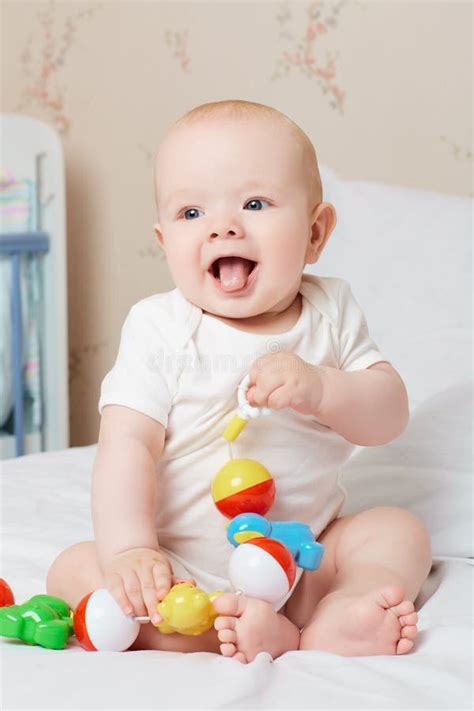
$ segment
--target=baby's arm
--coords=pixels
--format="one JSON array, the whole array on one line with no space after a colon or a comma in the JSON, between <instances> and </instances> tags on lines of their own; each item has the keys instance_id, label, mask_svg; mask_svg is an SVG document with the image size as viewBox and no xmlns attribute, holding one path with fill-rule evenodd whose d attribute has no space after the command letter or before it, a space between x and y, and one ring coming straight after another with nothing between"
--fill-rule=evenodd
<instances>
[{"instance_id":1,"label":"baby's arm","mask_svg":"<svg viewBox=\"0 0 474 711\"><path fill-rule=\"evenodd\" d=\"M250 404L278 409L290 407L301 413L312 415L352 443L364 446L382 445L394 439L402 433L408 421L408 399L405 385L396 370L388 362L378 362L366 369L347 371L327 366L315 366L304 361L295 354L281 352L276 354L267 354L257 359L252 365L250 371L251 386L247 393Z\"/></svg>"},{"instance_id":2,"label":"baby's arm","mask_svg":"<svg viewBox=\"0 0 474 711\"><path fill-rule=\"evenodd\" d=\"M409 413L407 392L402 379L395 369L387 362L379 362L366 369L349 372L330 367L322 366L318 368L321 380L321 398L315 415L324 424L330 427L352 443L365 446L375 446L387 443L400 435L408 423Z\"/></svg>"},{"instance_id":3,"label":"baby's arm","mask_svg":"<svg viewBox=\"0 0 474 711\"><path fill-rule=\"evenodd\" d=\"M92 513L99 560L107 587L124 611L130 615L133 610L137 615L156 614L157 592L160 598L170 589L172 571L166 557L159 550L155 524L157 493L156 465L163 451L165 432L161 424L147 416L127 407L111 405L103 408L100 430L98 450L93 470L92 489Z\"/></svg>"}]
</instances>

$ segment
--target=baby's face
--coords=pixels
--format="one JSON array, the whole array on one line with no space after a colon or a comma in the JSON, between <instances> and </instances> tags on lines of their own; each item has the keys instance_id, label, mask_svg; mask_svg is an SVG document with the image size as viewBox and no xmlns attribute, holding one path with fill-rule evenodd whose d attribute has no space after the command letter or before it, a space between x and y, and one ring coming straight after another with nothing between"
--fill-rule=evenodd
<instances>
[{"instance_id":1,"label":"baby's face","mask_svg":"<svg viewBox=\"0 0 474 711\"><path fill-rule=\"evenodd\" d=\"M159 222L155 227L156 234L166 253L168 264L176 285L188 300L210 313L227 318L245 319L266 313L280 313L292 303L298 291L305 262L312 261L310 244L312 215L316 206L310 202L307 171L302 148L288 128L276 121L260 118L246 121L215 120L175 127L159 149L157 159L157 195Z\"/></svg>"}]
</instances>

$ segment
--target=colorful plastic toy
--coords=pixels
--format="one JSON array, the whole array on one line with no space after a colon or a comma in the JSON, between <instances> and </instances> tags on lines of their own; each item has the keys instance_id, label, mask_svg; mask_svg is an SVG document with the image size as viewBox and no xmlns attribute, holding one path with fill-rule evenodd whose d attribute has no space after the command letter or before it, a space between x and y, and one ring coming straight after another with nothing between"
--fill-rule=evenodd
<instances>
[{"instance_id":1,"label":"colorful plastic toy","mask_svg":"<svg viewBox=\"0 0 474 711\"><path fill-rule=\"evenodd\" d=\"M213 481L211 491L215 504L220 512L225 516L230 518L244 512L253 511L263 514L267 512L274 502L275 494L275 486L272 476L265 467L256 461L248 459L231 459L219 470Z\"/></svg>"},{"instance_id":2,"label":"colorful plastic toy","mask_svg":"<svg viewBox=\"0 0 474 711\"><path fill-rule=\"evenodd\" d=\"M203 633L211 628L217 615L212 602L221 592L208 594L199 588L188 583L180 583L175 585L158 605L157 609L161 616L163 621L157 625L159 631L165 634L176 633L195 636Z\"/></svg>"},{"instance_id":3,"label":"colorful plastic toy","mask_svg":"<svg viewBox=\"0 0 474 711\"><path fill-rule=\"evenodd\" d=\"M227 426L222 436L229 442L233 442L243 430L250 419L258 417L262 415L267 415L271 414L271 408L251 406L247 399L247 393L250 383L250 376L246 375L239 385L237 392L237 396L239 408L237 415L234 416Z\"/></svg>"},{"instance_id":4,"label":"colorful plastic toy","mask_svg":"<svg viewBox=\"0 0 474 711\"><path fill-rule=\"evenodd\" d=\"M46 595L36 595L22 604L9 606L0 608L0 636L17 639L29 644L37 645L51 649L63 649L66 645L69 638L73 632L73 628L70 608L64 601L58 598Z\"/></svg>"},{"instance_id":5,"label":"colorful plastic toy","mask_svg":"<svg viewBox=\"0 0 474 711\"><path fill-rule=\"evenodd\" d=\"M230 557L229 578L234 588L250 596L274 603L282 599L293 586L296 575L296 564L307 569L315 569L320 565L324 547L316 542L308 525L297 522L272 522L263 517L275 500L275 484L271 475L265 467L254 460L233 458L231 445L243 430L249 419L271 413L268 408L253 407L245 400L250 381L247 375L238 388L239 411L222 434L229 444L231 459L219 470L212 483L212 495L217 508L225 516L231 519L226 536L235 549ZM81 600L72 619L70 609L63 600L44 595L37 595L22 605L14 605L13 593L7 582L0 578L0 636L12 637L53 649L63 649L73 629L81 645L88 651L125 651L135 642L140 630L140 621L149 621L148 617L132 618L125 615L106 588L90 593ZM164 634L178 633L188 635L198 635L211 628L217 615L212 603L219 592L209 594L188 583L178 583L157 606L163 621L156 626Z\"/></svg>"},{"instance_id":6,"label":"colorful plastic toy","mask_svg":"<svg viewBox=\"0 0 474 711\"><path fill-rule=\"evenodd\" d=\"M74 631L78 640L83 648L89 651L123 651L129 648L137 638L140 628L140 623L134 619L125 615L108 590L102 588L86 595L79 603L74 613Z\"/></svg>"},{"instance_id":7,"label":"colorful plastic toy","mask_svg":"<svg viewBox=\"0 0 474 711\"><path fill-rule=\"evenodd\" d=\"M6 581L2 578L0 578L0 607L9 606L14 604L14 596L12 591L10 587Z\"/></svg>"},{"instance_id":8,"label":"colorful plastic toy","mask_svg":"<svg viewBox=\"0 0 474 711\"><path fill-rule=\"evenodd\" d=\"M251 381L247 375L238 387L239 410L226 427L223 436L229 443L230 459L218 472L213 481L211 491L216 506L223 515L231 519L227 529L227 537L230 543L236 547L230 558L229 578L234 588L248 595L276 603L292 588L296 573L296 564L305 569L316 570L320 565L324 549L320 543L316 542L309 526L299 522L271 522L264 517L273 504L275 496L275 485L270 473L263 465L253 460L233 458L232 445L250 419L271 412L268 408L252 407L245 398Z\"/></svg>"},{"instance_id":9,"label":"colorful plastic toy","mask_svg":"<svg viewBox=\"0 0 474 711\"><path fill-rule=\"evenodd\" d=\"M296 565L292 556L287 547L278 541L260 536L236 547L231 556L229 566L229 578L234 588L243 592L248 596L274 603L282 599L290 590L294 582L296 574Z\"/></svg>"},{"instance_id":10,"label":"colorful plastic toy","mask_svg":"<svg viewBox=\"0 0 474 711\"><path fill-rule=\"evenodd\" d=\"M125 651L135 642L140 630L140 621L150 621L150 617L144 616L139 618L127 617L107 589L99 589L83 597L78 605L74 614L74 631L81 646L88 651ZM220 592L209 594L188 583L179 583L171 588L169 592L156 607L163 620L157 626L160 632L167 634L174 633L189 635L198 635L211 628L217 615L211 603Z\"/></svg>"},{"instance_id":11,"label":"colorful plastic toy","mask_svg":"<svg viewBox=\"0 0 474 711\"><path fill-rule=\"evenodd\" d=\"M303 569L314 570L320 566L324 550L323 546L315 540L310 527L306 524L293 521L286 522L276 521L271 521L256 513L243 513L234 517L227 528L227 538L232 545L236 546L258 537L267 537L279 541L289 549L297 565Z\"/></svg>"}]
</instances>

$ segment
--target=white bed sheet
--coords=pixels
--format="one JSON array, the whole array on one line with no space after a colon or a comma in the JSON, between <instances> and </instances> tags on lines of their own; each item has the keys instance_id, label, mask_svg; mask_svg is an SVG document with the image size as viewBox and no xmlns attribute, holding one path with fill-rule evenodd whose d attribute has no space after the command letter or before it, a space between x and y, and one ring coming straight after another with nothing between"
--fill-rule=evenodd
<instances>
[{"instance_id":1,"label":"white bed sheet","mask_svg":"<svg viewBox=\"0 0 474 711\"><path fill-rule=\"evenodd\" d=\"M2 709L403 709L468 709L472 707L471 686L472 677L471 650L472 566L467 558L447 558L437 563L419 598L420 632L415 653L401 657L345 658L322 652L290 652L273 662L267 653L259 655L253 664L245 666L219 656L205 653L183 654L152 651L120 653L86 653L73 641L65 651L53 651L8 640L0 642L2 674ZM57 553L67 545L92 536L89 509L89 482L95 447L84 447L26 457L5 462L2 475L3 544L1 574L11 585L18 601L44 591L46 571Z\"/></svg>"}]
</instances>

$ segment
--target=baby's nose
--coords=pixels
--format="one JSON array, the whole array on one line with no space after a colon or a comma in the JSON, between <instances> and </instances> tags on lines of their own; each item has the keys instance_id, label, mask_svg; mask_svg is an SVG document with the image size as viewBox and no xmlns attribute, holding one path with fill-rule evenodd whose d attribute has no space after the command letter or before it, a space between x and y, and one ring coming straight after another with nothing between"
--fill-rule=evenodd
<instances>
[{"instance_id":1,"label":"baby's nose","mask_svg":"<svg viewBox=\"0 0 474 711\"><path fill-rule=\"evenodd\" d=\"M217 228L215 226L213 231L209 234L211 239L219 238L240 238L244 236L244 231L242 227L235 224L230 227Z\"/></svg>"}]
</instances>

